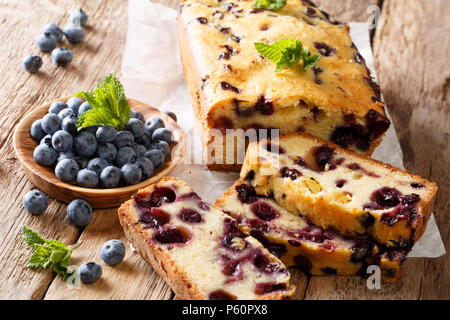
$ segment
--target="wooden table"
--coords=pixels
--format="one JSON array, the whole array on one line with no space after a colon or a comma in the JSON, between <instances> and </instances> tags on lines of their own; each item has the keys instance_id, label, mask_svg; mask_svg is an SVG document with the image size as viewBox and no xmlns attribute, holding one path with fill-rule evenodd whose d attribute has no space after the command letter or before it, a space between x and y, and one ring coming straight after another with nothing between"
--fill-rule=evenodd
<instances>
[{"instance_id":1,"label":"wooden table","mask_svg":"<svg viewBox=\"0 0 450 320\"><path fill-rule=\"evenodd\" d=\"M47 212L39 217L33 217L22 207L22 197L33 187L22 171L13 151L12 136L15 127L23 116L34 107L58 97L67 96L82 89L90 88L112 70L120 73L121 59L127 33L127 1L78 0L78 4L89 14L89 25L86 29L85 41L78 45L63 44L73 50L74 60L67 68L58 68L53 65L48 54L43 55L44 66L38 75L31 75L22 69L21 61L24 56L37 51L33 41L46 23L52 21L64 26L68 16L67 12L75 7L72 1L12 1L0 0L0 96L2 100L0 116L0 210L2 217L0 228L0 299L175 299L173 292L138 255L127 249L125 260L118 267L108 267L103 262L103 280L78 290L69 290L60 277L55 277L49 270L35 271L24 267L29 253L20 236L21 227L25 224L51 238L70 244L83 240L82 246L75 250L71 262L75 264L88 261L100 261L99 250L104 241L113 238L125 240L117 219L116 210L96 210L93 221L82 231L68 224L64 204L52 199ZM440 188L434 212L445 243L449 247L449 164L450 61L448 57L450 50L450 4L445 0L315 0L321 7L342 21L366 21L370 18L367 9L370 4L382 6L378 25L372 34L376 66L384 95L402 144L405 166L411 171L437 182ZM406 262L403 279L399 284L385 285L379 290L367 290L365 281L355 277L308 277L294 270L294 281L298 288L295 298L301 299L450 299L449 262L448 255L437 259L410 259ZM159 2L175 8L177 0L159 0Z\"/></svg>"}]
</instances>

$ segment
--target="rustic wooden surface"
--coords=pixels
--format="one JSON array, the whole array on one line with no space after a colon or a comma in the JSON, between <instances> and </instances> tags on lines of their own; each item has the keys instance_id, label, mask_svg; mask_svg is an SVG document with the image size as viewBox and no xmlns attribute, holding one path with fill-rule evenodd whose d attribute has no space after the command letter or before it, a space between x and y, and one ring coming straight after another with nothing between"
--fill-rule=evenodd
<instances>
[{"instance_id":1,"label":"rustic wooden surface","mask_svg":"<svg viewBox=\"0 0 450 320\"><path fill-rule=\"evenodd\" d=\"M0 299L174 299L173 293L148 265L128 248L124 262L117 267L107 267L100 259L98 253L104 241L113 238L125 240L116 215L116 209L96 210L93 220L85 230L79 230L69 225L65 216L65 205L52 199L46 213L39 217L31 217L21 206L22 196L33 187L22 171L13 151L12 134L20 119L34 107L61 96L68 96L81 89L89 88L111 71L120 72L121 58L126 38L127 2L122 0L81 0L76 2L67 0L19 1L0 0L0 35L3 41L0 45L0 94L3 102L0 111L0 210L4 218L0 227ZM438 183L440 188L435 210L436 218L447 248L449 244L449 179L448 160L450 156L449 142L450 64L448 60L449 45L450 7L446 0L384 0L378 27L373 34L376 65L382 89L391 113L403 147L405 164L408 169ZM406 263L402 282L394 285L383 285L381 290L368 291L363 280L355 277L308 277L297 271L293 272L294 283L298 286L295 299L449 299L449 258L445 256L438 259L409 259ZM24 266L29 253L20 236L20 228L25 224L49 237L71 244L82 240L81 246L73 254L72 264L90 260L100 262L103 268L103 278L98 282L77 290L71 289L58 277L54 277L50 271L31 271ZM64 26L67 16L67 12L79 5L89 14L89 26L86 30L85 41L77 45L63 44L74 51L74 61L66 68L57 68L51 62L48 54L43 54L44 66L38 75L30 75L22 69L20 62L24 55L37 52L33 41L47 22L52 21ZM369 21L367 6L381 2L377 0L315 0L323 9L343 21ZM176 0L158 0L159 2L175 8Z\"/></svg>"}]
</instances>

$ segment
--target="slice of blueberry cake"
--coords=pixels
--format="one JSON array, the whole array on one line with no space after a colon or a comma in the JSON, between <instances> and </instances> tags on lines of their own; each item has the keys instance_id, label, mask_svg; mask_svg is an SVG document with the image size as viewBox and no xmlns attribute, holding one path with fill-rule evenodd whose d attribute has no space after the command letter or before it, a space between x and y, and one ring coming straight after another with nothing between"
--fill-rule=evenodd
<instances>
[{"instance_id":1,"label":"slice of blueberry cake","mask_svg":"<svg viewBox=\"0 0 450 320\"><path fill-rule=\"evenodd\" d=\"M280 260L270 253L254 238L244 233L238 228L235 220L219 210L211 207L206 203L185 183L175 178L164 178L158 183L141 190L130 200L122 205L119 210L119 219L127 237L137 251L171 287L180 299L282 299L291 297L294 289L289 285L290 275Z\"/></svg>"},{"instance_id":2,"label":"slice of blueberry cake","mask_svg":"<svg viewBox=\"0 0 450 320\"><path fill-rule=\"evenodd\" d=\"M219 148L220 144L234 144L235 138L227 139L227 129L279 129L281 134L303 131L363 154L370 155L381 140L390 123L386 117L379 87L371 76L362 57L350 38L348 25L334 21L310 1L303 0L289 1L279 10L254 9L254 1L226 0L183 0L178 18L180 49L186 82L189 88L194 111L204 129L207 152L208 167L212 169L239 170L241 164L232 149ZM302 70L302 63L275 72L275 64L269 59L260 54L255 47L255 43L273 44L284 39L298 40L313 54L320 54L320 60L316 66ZM217 131L222 132L224 136L217 136ZM236 143L235 147L246 147Z\"/></svg>"},{"instance_id":3,"label":"slice of blueberry cake","mask_svg":"<svg viewBox=\"0 0 450 320\"><path fill-rule=\"evenodd\" d=\"M436 184L409 173L372 159L363 157L317 138L301 133L293 133L272 141L266 140L249 145L240 176L250 182L258 194L272 195L279 204L289 210L305 217L317 226L336 231L344 236L363 237L369 236L379 243L388 247L400 247L409 250L415 242L420 238L424 231L432 210L437 190Z\"/></svg>"},{"instance_id":4,"label":"slice of blueberry cake","mask_svg":"<svg viewBox=\"0 0 450 320\"><path fill-rule=\"evenodd\" d=\"M249 182L240 179L224 193L223 197L216 201L215 207L219 208L236 219L241 230L259 240L272 254L276 256L288 267L296 266L309 275L365 275L368 265L379 265L383 281L395 282L401 278L401 266L406 257L401 251L391 250L384 250L369 240L345 238L333 232L325 230L312 224L305 219L286 210L270 197L258 195Z\"/></svg>"}]
</instances>

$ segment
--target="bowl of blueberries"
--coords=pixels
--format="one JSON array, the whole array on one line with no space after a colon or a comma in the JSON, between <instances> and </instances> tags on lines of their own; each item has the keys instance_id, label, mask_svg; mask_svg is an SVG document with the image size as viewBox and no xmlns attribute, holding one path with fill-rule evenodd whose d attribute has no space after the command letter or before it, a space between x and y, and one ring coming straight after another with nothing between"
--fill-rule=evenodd
<instances>
[{"instance_id":1,"label":"bowl of blueberries","mask_svg":"<svg viewBox=\"0 0 450 320\"><path fill-rule=\"evenodd\" d=\"M158 181L169 173L183 157L185 145L184 135L178 124L176 115L170 111L163 111L135 100L127 98L130 108L129 122L120 130L111 125L96 125L79 128L77 124L79 118L93 107L86 101L78 96L56 100L36 108L22 119L14 134L14 148L18 159L31 182L41 190L59 200L68 203L74 199L85 199L95 208L108 208L118 206L129 198L140 189Z\"/></svg>"}]
</instances>

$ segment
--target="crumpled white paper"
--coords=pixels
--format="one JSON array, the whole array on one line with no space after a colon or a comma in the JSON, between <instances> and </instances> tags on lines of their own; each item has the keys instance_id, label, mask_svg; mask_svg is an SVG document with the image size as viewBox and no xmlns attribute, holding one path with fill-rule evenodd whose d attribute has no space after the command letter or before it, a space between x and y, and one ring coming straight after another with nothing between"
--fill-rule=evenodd
<instances>
[{"instance_id":1,"label":"crumpled white paper","mask_svg":"<svg viewBox=\"0 0 450 320\"><path fill-rule=\"evenodd\" d=\"M179 123L186 135L187 141L187 154L201 160L202 154L201 133L192 111L189 93L184 81L178 46L176 18L177 14L176 10L145 0L129 0L128 19L129 19L127 41L122 63L122 75L121 79L128 97L139 100L159 108L171 110L177 114ZM228 173L209 171L204 165L187 162L179 165L169 174L184 180L208 202L213 203L229 188L238 177L238 173ZM445 254L445 249L433 215L429 222L425 233L410 252L409 257L438 257ZM403 154L393 125L391 125L383 141L373 154L374 158L403 169ZM351 23L351 37L374 75L373 59L367 25L363 23Z\"/></svg>"}]
</instances>

